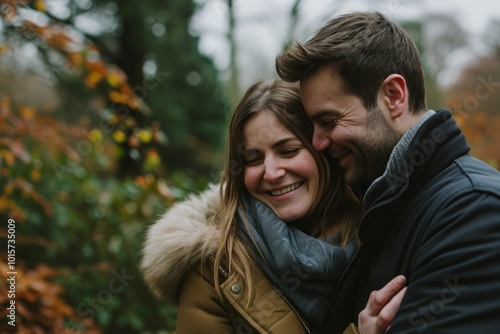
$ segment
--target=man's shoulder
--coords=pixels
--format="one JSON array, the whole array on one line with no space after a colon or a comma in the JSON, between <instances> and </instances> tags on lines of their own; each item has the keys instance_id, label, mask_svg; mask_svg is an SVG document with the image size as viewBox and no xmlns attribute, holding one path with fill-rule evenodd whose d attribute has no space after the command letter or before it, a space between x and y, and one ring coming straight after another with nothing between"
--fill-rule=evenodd
<instances>
[{"instance_id":1,"label":"man's shoulder","mask_svg":"<svg viewBox=\"0 0 500 334\"><path fill-rule=\"evenodd\" d=\"M448 166L427 183L427 185L423 190L423 194L446 194L441 200L448 199L466 194L477 193L483 193L492 195L500 198L500 172L496 170L491 166L469 154L466 154L456 159Z\"/></svg>"},{"instance_id":2,"label":"man's shoulder","mask_svg":"<svg viewBox=\"0 0 500 334\"><path fill-rule=\"evenodd\" d=\"M490 192L500 197L500 172L496 170L491 166L480 160L470 155L465 155L455 161L461 171L470 183L471 188L475 191L481 191Z\"/></svg>"},{"instance_id":3,"label":"man's shoulder","mask_svg":"<svg viewBox=\"0 0 500 334\"><path fill-rule=\"evenodd\" d=\"M448 224L445 216L452 216L452 212L472 211L490 212L500 212L500 173L492 167L468 154L455 159L452 163L439 173L424 186L408 201L401 219L406 220L404 226L409 229L413 228L426 229L429 225L437 228Z\"/></svg>"}]
</instances>

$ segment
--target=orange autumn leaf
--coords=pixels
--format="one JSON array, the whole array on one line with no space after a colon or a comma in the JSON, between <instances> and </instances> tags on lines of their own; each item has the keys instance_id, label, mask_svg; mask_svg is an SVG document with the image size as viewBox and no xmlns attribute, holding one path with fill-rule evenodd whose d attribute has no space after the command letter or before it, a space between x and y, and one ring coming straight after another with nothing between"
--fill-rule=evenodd
<instances>
[{"instance_id":1,"label":"orange autumn leaf","mask_svg":"<svg viewBox=\"0 0 500 334\"><path fill-rule=\"evenodd\" d=\"M85 83L88 87L93 88L102 80L102 77L100 73L96 71L91 71L85 78Z\"/></svg>"},{"instance_id":2,"label":"orange autumn leaf","mask_svg":"<svg viewBox=\"0 0 500 334\"><path fill-rule=\"evenodd\" d=\"M14 155L11 151L5 150L0 150L0 161L3 160L6 162L7 166L11 167L14 166L15 161L15 157Z\"/></svg>"},{"instance_id":3,"label":"orange autumn leaf","mask_svg":"<svg viewBox=\"0 0 500 334\"><path fill-rule=\"evenodd\" d=\"M99 73L102 77L105 77L106 76L108 71L107 68L106 64L102 63L104 62L96 61L85 61L84 64L90 72L95 72Z\"/></svg>"},{"instance_id":4,"label":"orange autumn leaf","mask_svg":"<svg viewBox=\"0 0 500 334\"><path fill-rule=\"evenodd\" d=\"M25 119L33 119L35 114L35 110L31 107L29 107L23 106L25 107L21 107L19 112L20 112L21 117Z\"/></svg>"},{"instance_id":5,"label":"orange autumn leaf","mask_svg":"<svg viewBox=\"0 0 500 334\"><path fill-rule=\"evenodd\" d=\"M36 182L40 180L41 174L40 170L36 168L35 168L31 170L30 175L32 180Z\"/></svg>"},{"instance_id":6,"label":"orange autumn leaf","mask_svg":"<svg viewBox=\"0 0 500 334\"><path fill-rule=\"evenodd\" d=\"M67 58L70 65L70 66L74 67L78 67L82 65L84 60L83 55L79 52L69 52Z\"/></svg>"},{"instance_id":7,"label":"orange autumn leaf","mask_svg":"<svg viewBox=\"0 0 500 334\"><path fill-rule=\"evenodd\" d=\"M23 20L22 22L25 30L32 34L43 35L43 31L46 29L43 27L41 27L36 24L35 23L28 20Z\"/></svg>"},{"instance_id":8,"label":"orange autumn leaf","mask_svg":"<svg viewBox=\"0 0 500 334\"><path fill-rule=\"evenodd\" d=\"M123 103L127 100L126 96L125 96L120 93L116 91L113 91L108 94L110 100L117 103Z\"/></svg>"}]
</instances>

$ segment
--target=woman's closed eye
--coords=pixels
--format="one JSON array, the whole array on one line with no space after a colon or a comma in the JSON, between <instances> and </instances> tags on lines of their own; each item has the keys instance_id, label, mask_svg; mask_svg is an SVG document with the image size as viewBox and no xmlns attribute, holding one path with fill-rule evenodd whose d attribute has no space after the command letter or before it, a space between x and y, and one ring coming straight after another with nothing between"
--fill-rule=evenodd
<instances>
[{"instance_id":1,"label":"woman's closed eye","mask_svg":"<svg viewBox=\"0 0 500 334\"><path fill-rule=\"evenodd\" d=\"M295 147L283 149L280 153L280 156L285 157L292 157L299 153L299 151L303 149L305 147L301 146L299 147Z\"/></svg>"},{"instance_id":2,"label":"woman's closed eye","mask_svg":"<svg viewBox=\"0 0 500 334\"><path fill-rule=\"evenodd\" d=\"M263 158L255 154L255 155L244 156L243 159L243 163L245 166L250 165L254 165L260 162Z\"/></svg>"}]
</instances>

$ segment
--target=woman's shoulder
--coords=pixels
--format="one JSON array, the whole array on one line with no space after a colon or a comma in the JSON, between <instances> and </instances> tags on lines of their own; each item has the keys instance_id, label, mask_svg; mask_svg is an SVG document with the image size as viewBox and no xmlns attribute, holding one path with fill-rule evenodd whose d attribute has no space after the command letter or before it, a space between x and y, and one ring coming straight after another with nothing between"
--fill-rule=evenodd
<instances>
[{"instance_id":1,"label":"woman's shoulder","mask_svg":"<svg viewBox=\"0 0 500 334\"><path fill-rule=\"evenodd\" d=\"M214 279L217 271L214 272L214 262L210 259L206 259L190 267L182 279L178 306L177 323L176 331L179 333L235 333L236 326L235 321L237 314L224 297L219 294L215 286Z\"/></svg>"},{"instance_id":2,"label":"woman's shoulder","mask_svg":"<svg viewBox=\"0 0 500 334\"><path fill-rule=\"evenodd\" d=\"M218 187L214 184L200 194L190 196L183 201L175 204L170 208L152 225L148 229L142 252L142 258L140 266L145 281L152 291L160 298L172 303L177 302L182 277L197 263L201 261L207 252L214 251L221 234L220 226L211 219L219 209L220 205Z\"/></svg>"},{"instance_id":3,"label":"woman's shoulder","mask_svg":"<svg viewBox=\"0 0 500 334\"><path fill-rule=\"evenodd\" d=\"M243 277L235 273L228 274L227 269L223 264L214 271L214 262L212 257L193 265L188 271L182 280L182 287L179 305L180 317L179 322L183 328L191 321L194 314L208 326L225 327L233 329L239 328L247 332L272 333L286 333L301 334L309 332L309 326L307 321L297 310L281 291L277 289L259 268L254 268L253 296L249 303L246 294L247 283ZM219 276L220 295L215 286L215 275ZM188 315L191 320L188 321L184 318Z\"/></svg>"}]
</instances>

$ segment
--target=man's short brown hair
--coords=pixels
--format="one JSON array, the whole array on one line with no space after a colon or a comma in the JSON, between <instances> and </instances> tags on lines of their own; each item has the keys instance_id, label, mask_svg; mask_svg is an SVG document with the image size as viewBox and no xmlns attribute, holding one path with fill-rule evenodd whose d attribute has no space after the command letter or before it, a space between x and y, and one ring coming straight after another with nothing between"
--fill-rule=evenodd
<instances>
[{"instance_id":1,"label":"man's short brown hair","mask_svg":"<svg viewBox=\"0 0 500 334\"><path fill-rule=\"evenodd\" d=\"M401 27L385 18L382 14L375 12L356 12L340 16L330 21L317 32L315 36L303 44L299 43L291 46L276 58L276 66L279 76L286 81L298 81L308 74L313 72L324 66L331 66L332 71L339 75L345 92L359 97L367 110L373 109L376 105L377 92L381 83L391 74L399 74L405 78L409 93L409 107L411 112L416 113L426 109L424 75L419 53L413 41Z\"/></svg>"}]
</instances>

